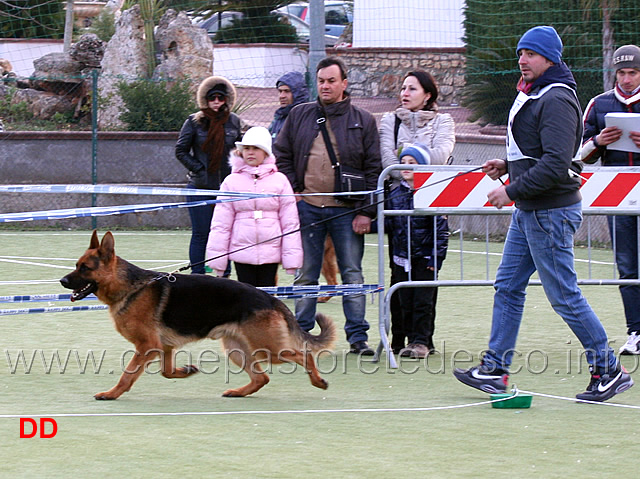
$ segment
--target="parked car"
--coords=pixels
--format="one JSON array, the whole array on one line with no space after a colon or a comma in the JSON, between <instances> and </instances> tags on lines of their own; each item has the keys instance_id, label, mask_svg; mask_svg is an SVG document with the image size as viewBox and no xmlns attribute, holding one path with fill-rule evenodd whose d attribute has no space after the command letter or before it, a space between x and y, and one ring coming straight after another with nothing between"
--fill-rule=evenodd
<instances>
[{"instance_id":1,"label":"parked car","mask_svg":"<svg viewBox=\"0 0 640 479\"><path fill-rule=\"evenodd\" d=\"M305 21L294 15L283 12L279 12L281 17L285 18L289 23L293 25L296 29L297 34L301 42L305 43L309 43L310 39L310 25ZM325 46L329 47L334 46L337 42L339 37L325 32Z\"/></svg>"},{"instance_id":2,"label":"parked car","mask_svg":"<svg viewBox=\"0 0 640 479\"><path fill-rule=\"evenodd\" d=\"M231 25L234 19L241 18L243 14L241 12L233 11L225 11L212 14L209 18L204 19L201 17L192 17L192 23L207 30L208 35L213 42L215 35L219 28L223 28Z\"/></svg>"},{"instance_id":3,"label":"parked car","mask_svg":"<svg viewBox=\"0 0 640 479\"><path fill-rule=\"evenodd\" d=\"M341 35L348 24L353 22L353 1L337 1L325 0L325 34L338 37ZM300 2L281 7L277 11L287 13L298 17L307 23L310 23L309 12L309 4Z\"/></svg>"},{"instance_id":4,"label":"parked car","mask_svg":"<svg viewBox=\"0 0 640 479\"><path fill-rule=\"evenodd\" d=\"M231 25L233 20L242 17L243 13L235 11L223 11L225 12L215 13L210 17L203 20L202 17L195 17L191 21L198 26L207 30L208 35L215 44L215 36L219 28L223 28ZM309 43L310 35L310 28L309 24L298 16L287 12L278 10L277 12L281 18L285 19L289 23L296 29L297 36L302 43ZM329 47L336 44L338 40L338 36L326 33L325 36L325 45Z\"/></svg>"}]
</instances>

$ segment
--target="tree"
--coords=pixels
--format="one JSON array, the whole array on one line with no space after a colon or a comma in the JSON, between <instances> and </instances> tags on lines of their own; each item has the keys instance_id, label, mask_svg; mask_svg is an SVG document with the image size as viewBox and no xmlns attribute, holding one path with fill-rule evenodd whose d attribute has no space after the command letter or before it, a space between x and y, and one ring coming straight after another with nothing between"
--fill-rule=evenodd
<instances>
[{"instance_id":1,"label":"tree","mask_svg":"<svg viewBox=\"0 0 640 479\"><path fill-rule=\"evenodd\" d=\"M603 74L603 81L604 91L613 88L614 81L612 73L613 69L613 54L615 50L614 41L613 16L619 6L619 0L584 0L584 7L586 11L591 10L597 2L601 10L602 24L602 42Z\"/></svg>"},{"instance_id":2,"label":"tree","mask_svg":"<svg viewBox=\"0 0 640 479\"><path fill-rule=\"evenodd\" d=\"M148 59L147 66L147 71L148 79L152 77L156 65L155 56L155 50L154 29L157 19L163 10L163 0L138 0L139 2L141 14L143 20L145 36L145 41Z\"/></svg>"},{"instance_id":3,"label":"tree","mask_svg":"<svg viewBox=\"0 0 640 479\"><path fill-rule=\"evenodd\" d=\"M242 43L292 43L297 41L297 35L295 27L282 20L273 10L292 4L295 0L229 0L223 5L209 5L198 8L196 12L202 14L205 19L218 12L235 11L242 13L241 18L232 20L232 25L220 29L216 34L216 42L229 43L233 42Z\"/></svg>"},{"instance_id":4,"label":"tree","mask_svg":"<svg viewBox=\"0 0 640 479\"><path fill-rule=\"evenodd\" d=\"M64 17L63 2L59 0L0 0L0 37L9 38L62 38L64 31Z\"/></svg>"},{"instance_id":5,"label":"tree","mask_svg":"<svg viewBox=\"0 0 640 479\"><path fill-rule=\"evenodd\" d=\"M583 109L592 97L613 86L612 56L616 47L630 43L636 43L639 29L640 7L637 0L467 0L464 14L467 72L462 103L473 111L472 119L479 119L485 123L505 124L510 105L515 95L514 87L519 75L515 53L518 38L528 29L537 25L551 25L555 27L564 42L563 60L569 65L578 85L578 95Z\"/></svg>"}]
</instances>

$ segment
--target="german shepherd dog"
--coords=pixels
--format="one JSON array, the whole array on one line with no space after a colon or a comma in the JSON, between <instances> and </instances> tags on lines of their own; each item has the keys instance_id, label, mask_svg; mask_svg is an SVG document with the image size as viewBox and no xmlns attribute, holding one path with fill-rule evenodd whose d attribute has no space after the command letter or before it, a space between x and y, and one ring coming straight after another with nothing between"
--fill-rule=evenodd
<instances>
[{"instance_id":1,"label":"german shepherd dog","mask_svg":"<svg viewBox=\"0 0 640 479\"><path fill-rule=\"evenodd\" d=\"M221 339L223 347L231 360L246 371L251 381L243 387L225 390L223 397L243 397L256 392L269 382L269 377L259 364L266 361L275 364L286 362L298 364L306 368L313 386L326 390L328 383L319 375L314 357L319 351L331 348L336 338L335 324L323 314L317 314L316 319L322 329L319 335L311 335L300 328L293 314L283 302L250 285L227 279L203 275L166 274L142 269L115 255L113 234L107 232L100 243L95 230L88 249L77 261L75 270L60 280L63 287L73 290L71 301L80 300L92 293L107 305L116 330L136 347L136 352L116 385L108 391L94 395L97 400L114 400L130 389L144 370L144 366L162 354L162 375L167 378L185 378L199 371L194 365L178 368L174 367L174 350L187 343L206 338Z\"/></svg>"}]
</instances>

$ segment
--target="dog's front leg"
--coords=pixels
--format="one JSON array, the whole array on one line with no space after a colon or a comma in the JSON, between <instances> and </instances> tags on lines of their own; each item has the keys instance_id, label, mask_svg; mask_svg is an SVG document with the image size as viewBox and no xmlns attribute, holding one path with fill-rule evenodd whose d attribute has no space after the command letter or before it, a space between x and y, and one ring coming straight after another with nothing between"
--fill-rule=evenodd
<instances>
[{"instance_id":1,"label":"dog's front leg","mask_svg":"<svg viewBox=\"0 0 640 479\"><path fill-rule=\"evenodd\" d=\"M195 365L189 365L179 368L175 368L174 348L170 346L164 345L163 348L163 352L162 373L163 377L170 379L179 378L185 378L200 371L198 369Z\"/></svg>"},{"instance_id":2,"label":"dog's front leg","mask_svg":"<svg viewBox=\"0 0 640 479\"><path fill-rule=\"evenodd\" d=\"M134 383L142 373L146 364L163 351L157 348L137 348L137 349L116 385L108 391L96 394L94 398L98 400L115 400L125 392L129 391ZM146 351L140 354L139 349Z\"/></svg>"}]
</instances>

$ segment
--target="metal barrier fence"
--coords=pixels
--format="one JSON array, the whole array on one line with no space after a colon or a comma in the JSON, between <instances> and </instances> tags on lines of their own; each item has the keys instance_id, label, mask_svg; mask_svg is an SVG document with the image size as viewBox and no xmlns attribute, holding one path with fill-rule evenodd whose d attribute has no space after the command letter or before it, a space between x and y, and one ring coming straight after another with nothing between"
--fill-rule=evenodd
<instances>
[{"instance_id":1,"label":"metal barrier fence","mask_svg":"<svg viewBox=\"0 0 640 479\"><path fill-rule=\"evenodd\" d=\"M457 280L441 280L436 269L434 281L412 281L409 270L409 281L398 282L386 290L383 300L379 302L379 329L381 341L377 349L376 360L380 357L383 348L386 352L390 367L396 368L397 364L391 351L388 335L390 328L390 299L398 289L405 288L452 286L492 286L495 280L490 277L490 238L497 232L489 226L489 219L498 215L510 215L515 207L511 205L498 210L487 201L487 193L497 187L498 183L490 179L476 167L407 165L393 165L385 169L380 176L377 184L378 194L378 285L386 285L387 258L384 249L384 220L386 216L434 216L438 215L481 216L485 219L485 257L486 271L484 279L465 279L464 222L458 231L460 251L460 274ZM618 279L615 265L611 268L612 274L610 278L593 278L592 273L592 245L590 231L591 219L595 216L614 216L623 215L640 217L640 167L599 167L585 169L580 175L583 210L587 231L588 274L586 278L578 277L578 285L611 285L640 284L640 279ZM414 181L414 210L385 210L383 193L385 181L393 170L415 170ZM615 235L612 239L612 253L615 258L616 240ZM532 278L528 285L541 285L540 281ZM638 246L639 270L640 266L640 240ZM436 236L436 222L434 221L434 239ZM640 239L640 221L638 225L638 238ZM504 182L509 182L505 175Z\"/></svg>"}]
</instances>

